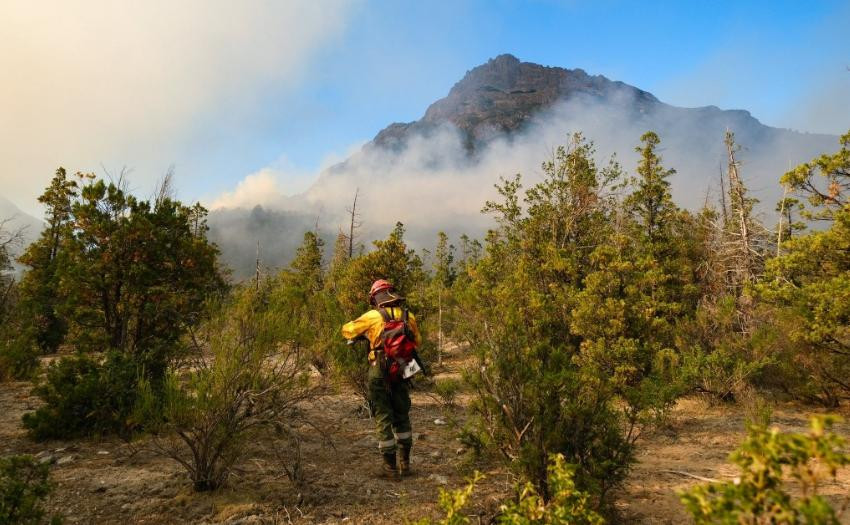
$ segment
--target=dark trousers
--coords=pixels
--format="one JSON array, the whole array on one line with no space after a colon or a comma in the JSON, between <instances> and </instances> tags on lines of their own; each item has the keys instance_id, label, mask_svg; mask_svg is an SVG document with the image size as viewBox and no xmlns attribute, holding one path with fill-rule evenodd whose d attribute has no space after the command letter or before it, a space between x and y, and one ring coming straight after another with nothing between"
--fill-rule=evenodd
<instances>
[{"instance_id":1,"label":"dark trousers","mask_svg":"<svg viewBox=\"0 0 850 525\"><path fill-rule=\"evenodd\" d=\"M369 382L369 392L376 425L378 445L379 450L384 454L396 452L397 444L409 447L413 444L409 412L411 405L408 383L404 381L389 384L378 374L374 374L370 369ZM379 367L370 367L374 369Z\"/></svg>"}]
</instances>

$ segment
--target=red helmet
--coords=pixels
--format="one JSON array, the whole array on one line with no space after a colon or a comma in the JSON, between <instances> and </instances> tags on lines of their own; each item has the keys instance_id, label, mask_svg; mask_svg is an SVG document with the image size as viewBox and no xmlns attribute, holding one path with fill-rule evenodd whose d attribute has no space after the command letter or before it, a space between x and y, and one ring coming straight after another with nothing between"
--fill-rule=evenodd
<instances>
[{"instance_id":1,"label":"red helmet","mask_svg":"<svg viewBox=\"0 0 850 525\"><path fill-rule=\"evenodd\" d=\"M379 279L374 282L371 287L369 294L370 301L374 298L376 294L382 291L387 290L393 290L394 286L388 281L383 279Z\"/></svg>"}]
</instances>

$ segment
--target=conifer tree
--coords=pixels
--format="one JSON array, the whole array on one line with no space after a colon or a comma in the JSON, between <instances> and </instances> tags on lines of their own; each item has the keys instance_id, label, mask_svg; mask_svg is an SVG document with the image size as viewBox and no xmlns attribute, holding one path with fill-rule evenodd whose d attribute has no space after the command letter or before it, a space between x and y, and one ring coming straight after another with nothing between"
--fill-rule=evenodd
<instances>
[{"instance_id":1,"label":"conifer tree","mask_svg":"<svg viewBox=\"0 0 850 525\"><path fill-rule=\"evenodd\" d=\"M314 232L310 231L304 233L304 239L301 245L297 250L293 261L291 267L296 276L296 281L298 285L304 289L307 294L313 294L319 292L323 287L323 270L322 266L324 241Z\"/></svg>"},{"instance_id":2,"label":"conifer tree","mask_svg":"<svg viewBox=\"0 0 850 525\"><path fill-rule=\"evenodd\" d=\"M77 181L69 178L65 169L59 167L50 183L38 200L45 208L45 217L46 227L36 241L29 246L18 260L29 268L21 281L21 309L27 312L26 317L30 319L31 331L37 345L44 353L54 352L64 339L67 328L67 323L58 310L61 299L58 273L62 266L64 243L70 234L73 222L72 204L77 195L78 189Z\"/></svg>"},{"instance_id":3,"label":"conifer tree","mask_svg":"<svg viewBox=\"0 0 850 525\"><path fill-rule=\"evenodd\" d=\"M803 163L787 173L782 178L782 183L788 185L802 195L814 209L806 211L803 216L809 219L830 221L835 220L834 214L843 212L850 200L850 131L840 138L840 150L833 154L824 154L807 163Z\"/></svg>"},{"instance_id":4,"label":"conifer tree","mask_svg":"<svg viewBox=\"0 0 850 525\"><path fill-rule=\"evenodd\" d=\"M543 165L545 179L520 195L520 177L504 181L498 188L502 200L485 204L485 211L495 214L498 228L488 234L482 256L471 272L472 280L461 298L464 315L457 333L463 334L480 361L471 379L478 395L477 413L481 421L482 443L490 443L516 468L534 483L545 500L552 495L547 484L546 467L550 454L562 453L568 462L576 464L577 485L595 494L597 505L623 478L633 455L629 427L616 406L617 392L609 371L588 360L589 366L582 366L583 337L572 330L573 313L579 306L580 294L589 271L595 265L594 252L598 245L607 243L613 204L610 188L621 174L616 164L600 169L593 160L593 146L577 134L566 147L558 148L553 159Z\"/></svg>"},{"instance_id":5,"label":"conifer tree","mask_svg":"<svg viewBox=\"0 0 850 525\"><path fill-rule=\"evenodd\" d=\"M64 242L65 257L59 273L63 302L61 310L70 323L69 341L82 351L110 349L127 354L153 378L160 377L169 359L177 350L180 337L189 325L198 320L202 305L208 296L222 289L223 283L217 264L218 249L206 240L205 209L187 207L167 197L152 202L142 201L126 193L119 185L93 180L81 188L79 200L72 205L73 230Z\"/></svg>"},{"instance_id":6,"label":"conifer tree","mask_svg":"<svg viewBox=\"0 0 850 525\"><path fill-rule=\"evenodd\" d=\"M327 308L339 310L339 296L343 291L349 268L352 259L348 255L348 238L344 233L339 232L334 243L333 250L324 281L323 295L325 298ZM338 310L337 314L343 313Z\"/></svg>"},{"instance_id":7,"label":"conifer tree","mask_svg":"<svg viewBox=\"0 0 850 525\"><path fill-rule=\"evenodd\" d=\"M661 159L656 150L661 141L656 133L649 131L641 136L642 146L634 149L641 155L637 169L638 177L634 182L635 190L626 198L625 203L632 213L640 227L639 231L641 239L647 246L651 255L655 256L664 255L663 248L669 248L672 226L677 209L672 200L668 178L677 172L673 169L666 169L662 166Z\"/></svg>"},{"instance_id":8,"label":"conifer tree","mask_svg":"<svg viewBox=\"0 0 850 525\"><path fill-rule=\"evenodd\" d=\"M693 270L682 242L683 229L678 224L687 220L688 215L679 211L671 199L667 178L676 171L665 169L655 151L660 141L655 133L647 132L641 138L644 145L636 150L641 153L637 178L630 181L634 191L624 199L625 215L613 206L606 218L608 229L593 248L589 267L572 313L571 331L582 338L582 353L578 360L583 366L603 371L611 377L610 385L626 407L624 417L630 428L636 427L648 413L662 411L670 406L679 392L673 381L673 364L677 360L673 351L674 329L679 318L693 310L696 302L692 288Z\"/></svg>"},{"instance_id":9,"label":"conifer tree","mask_svg":"<svg viewBox=\"0 0 850 525\"><path fill-rule=\"evenodd\" d=\"M809 202L808 217L828 222L829 228L789 239L782 247L782 255L768 261L766 278L760 289L763 298L778 309L777 318L784 320L780 327L794 345L790 356L782 356L791 365L784 368L788 382L784 385L799 396L830 406L837 406L842 400L850 398L850 278L850 203L846 195L850 186L850 133L841 137L841 149L833 155L825 154L786 173L782 181L796 189ZM817 175L825 177L826 189L816 181Z\"/></svg>"}]
</instances>

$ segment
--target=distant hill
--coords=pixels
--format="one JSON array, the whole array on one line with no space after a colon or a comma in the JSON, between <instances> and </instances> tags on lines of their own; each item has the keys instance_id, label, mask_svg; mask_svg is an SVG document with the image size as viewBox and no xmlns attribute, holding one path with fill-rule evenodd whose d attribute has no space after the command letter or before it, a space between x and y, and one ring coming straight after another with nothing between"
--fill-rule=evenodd
<instances>
[{"instance_id":1,"label":"distant hill","mask_svg":"<svg viewBox=\"0 0 850 525\"><path fill-rule=\"evenodd\" d=\"M430 246L438 229L453 234L482 235L490 223L479 211L483 202L493 196L492 186L501 177L521 173L529 180L540 175L540 163L550 156L555 145L564 144L569 134L578 130L596 143L599 163L615 154L624 168L633 172L636 161L635 148L643 131L655 130L662 139L661 151L665 165L678 170L672 181L674 197L680 205L694 209L716 196L720 173L725 166L724 131L733 130L741 147L742 176L758 199L769 223L774 202L782 195L778 180L788 167L838 147L837 136L804 133L766 126L745 110L723 110L714 106L683 108L666 104L645 90L581 70L550 67L521 61L511 55L501 55L473 69L451 88L447 96L429 105L422 118L413 122L389 124L356 154L321 173L313 186L303 194L285 198L263 214L262 228L256 227L256 213L246 210L213 211L210 224L225 254L246 249L232 250L227 246L259 241L276 255L266 263L274 267L287 263L305 230L319 220L325 237L331 238L345 222L345 212L356 190L360 188L359 210L363 213L363 239L384 237L396 221L404 222L414 245ZM268 211L286 212L277 217Z\"/></svg>"}]
</instances>

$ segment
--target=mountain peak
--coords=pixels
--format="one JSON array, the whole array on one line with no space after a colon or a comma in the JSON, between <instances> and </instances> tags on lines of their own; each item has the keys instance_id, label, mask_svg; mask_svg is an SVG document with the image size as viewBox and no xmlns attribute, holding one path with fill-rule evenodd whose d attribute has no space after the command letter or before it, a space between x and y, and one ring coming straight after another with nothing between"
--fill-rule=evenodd
<instances>
[{"instance_id":1,"label":"mountain peak","mask_svg":"<svg viewBox=\"0 0 850 525\"><path fill-rule=\"evenodd\" d=\"M452 125L462 133L469 151L497 136L517 132L541 110L550 107L556 102L581 94L596 98L603 98L617 92L626 92L635 99L635 104L641 107L658 103L657 99L649 93L619 82L614 82L601 75L591 76L581 69L567 69L523 62L511 54L501 54L468 71L463 78L452 87L447 96L431 105L420 121L393 124L381 131L373 140L374 145L392 149L403 146L409 136L417 133L426 135L441 126Z\"/></svg>"}]
</instances>

